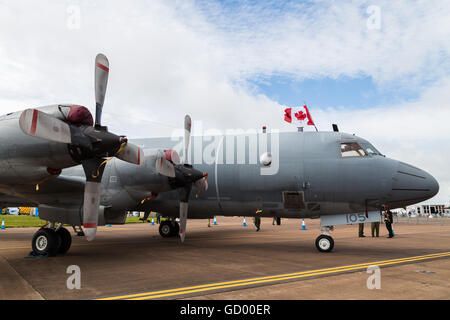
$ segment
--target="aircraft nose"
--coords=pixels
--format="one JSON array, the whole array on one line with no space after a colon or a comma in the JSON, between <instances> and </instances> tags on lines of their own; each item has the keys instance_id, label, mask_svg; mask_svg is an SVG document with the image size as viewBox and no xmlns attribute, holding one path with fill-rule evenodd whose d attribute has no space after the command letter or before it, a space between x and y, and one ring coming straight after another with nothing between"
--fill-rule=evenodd
<instances>
[{"instance_id":1,"label":"aircraft nose","mask_svg":"<svg viewBox=\"0 0 450 320\"><path fill-rule=\"evenodd\" d=\"M439 184L433 176L423 170L402 162L399 162L398 169L393 181L392 191L396 194L396 198L402 198L402 200L407 200L416 201L414 203L429 199L435 196L439 190Z\"/></svg>"},{"instance_id":2,"label":"aircraft nose","mask_svg":"<svg viewBox=\"0 0 450 320\"><path fill-rule=\"evenodd\" d=\"M423 172L427 175L426 179L428 182L428 187L430 191L430 198L435 196L439 191L439 185L437 181L432 175L427 173L425 171Z\"/></svg>"}]
</instances>

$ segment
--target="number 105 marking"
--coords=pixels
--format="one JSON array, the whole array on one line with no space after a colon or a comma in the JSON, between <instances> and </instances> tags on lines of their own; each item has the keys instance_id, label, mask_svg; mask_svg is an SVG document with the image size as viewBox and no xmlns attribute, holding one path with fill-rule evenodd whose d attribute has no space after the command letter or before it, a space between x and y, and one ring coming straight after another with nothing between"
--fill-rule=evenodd
<instances>
[{"instance_id":1,"label":"number 105 marking","mask_svg":"<svg viewBox=\"0 0 450 320\"><path fill-rule=\"evenodd\" d=\"M366 221L366 217L364 213L359 213L357 214L348 214L346 215L347 223L354 223L359 222L357 223L362 223Z\"/></svg>"}]
</instances>

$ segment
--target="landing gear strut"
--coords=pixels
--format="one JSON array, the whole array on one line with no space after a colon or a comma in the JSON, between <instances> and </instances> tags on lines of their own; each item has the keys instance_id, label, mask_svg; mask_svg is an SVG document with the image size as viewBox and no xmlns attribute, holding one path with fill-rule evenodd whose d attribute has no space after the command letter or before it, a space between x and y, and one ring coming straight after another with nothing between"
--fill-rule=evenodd
<instances>
[{"instance_id":1,"label":"landing gear strut","mask_svg":"<svg viewBox=\"0 0 450 320\"><path fill-rule=\"evenodd\" d=\"M173 237L178 235L179 231L179 224L175 221L171 221L165 220L167 221L162 221L159 226L159 232L161 236L166 238L169 237Z\"/></svg>"},{"instance_id":2,"label":"landing gear strut","mask_svg":"<svg viewBox=\"0 0 450 320\"><path fill-rule=\"evenodd\" d=\"M329 231L331 231L334 229L333 226L323 226L321 230L322 230L322 235L318 236L315 243L317 248L320 252L331 252L334 246L334 241L332 237L330 236Z\"/></svg>"},{"instance_id":3,"label":"landing gear strut","mask_svg":"<svg viewBox=\"0 0 450 320\"><path fill-rule=\"evenodd\" d=\"M61 225L56 228L53 227L53 224L49 224L48 227L44 227L38 230L34 235L32 241L32 249L34 255L49 256L54 256L58 254L64 254L70 249L71 243L71 236L68 230L61 226Z\"/></svg>"}]
</instances>

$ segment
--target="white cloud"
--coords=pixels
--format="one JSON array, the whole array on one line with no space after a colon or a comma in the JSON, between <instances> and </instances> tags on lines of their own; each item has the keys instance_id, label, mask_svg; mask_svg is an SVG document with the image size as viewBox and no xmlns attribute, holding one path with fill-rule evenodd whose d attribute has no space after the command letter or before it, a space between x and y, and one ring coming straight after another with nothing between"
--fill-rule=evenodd
<instances>
[{"instance_id":1,"label":"white cloud","mask_svg":"<svg viewBox=\"0 0 450 320\"><path fill-rule=\"evenodd\" d=\"M265 124L270 128L293 129L281 122L281 105L263 95L254 93L246 80L280 74L300 79L370 76L381 87L407 87L422 93L416 102L379 106L366 110L322 110L311 110L321 129L329 129L332 122L338 122L342 130L354 132L372 141L388 155L422 167L436 176L441 184L441 198L447 201L450 182L445 162L449 155L449 130L445 120L449 118L450 36L450 5L445 1L362 1L318 1L313 4L287 4L281 1L265 4L245 2L241 9L229 9L217 4L186 1L119 2L101 1L0 1L0 111L4 113L29 107L63 102L81 103L94 111L93 60L98 51L105 53L110 60L111 70L104 112L104 122L114 132L135 137L170 135L173 128L183 124L184 113L190 113L193 119L202 120L205 128L257 128ZM368 30L366 8L373 3L381 7L381 30ZM72 30L66 26L71 17L67 6L80 6L80 29Z\"/></svg>"}]
</instances>

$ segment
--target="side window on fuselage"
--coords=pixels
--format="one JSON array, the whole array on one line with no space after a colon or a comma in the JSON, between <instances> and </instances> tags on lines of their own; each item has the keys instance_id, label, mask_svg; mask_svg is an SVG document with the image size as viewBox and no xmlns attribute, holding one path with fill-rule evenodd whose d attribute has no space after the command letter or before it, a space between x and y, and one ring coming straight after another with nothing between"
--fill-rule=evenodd
<instances>
[{"instance_id":1,"label":"side window on fuselage","mask_svg":"<svg viewBox=\"0 0 450 320\"><path fill-rule=\"evenodd\" d=\"M340 147L341 149L341 156L344 157L363 157L368 155L367 153L358 143L354 142L349 142L347 143L341 143Z\"/></svg>"}]
</instances>

